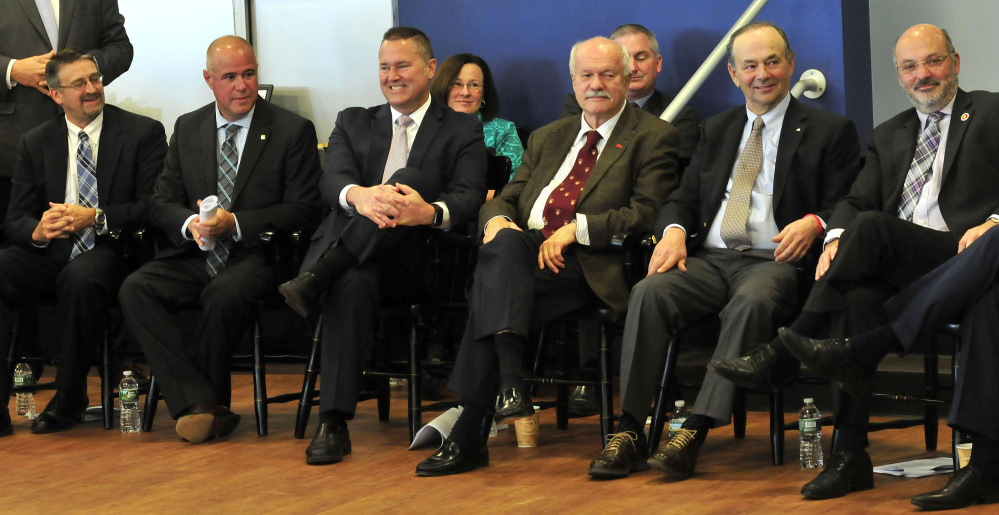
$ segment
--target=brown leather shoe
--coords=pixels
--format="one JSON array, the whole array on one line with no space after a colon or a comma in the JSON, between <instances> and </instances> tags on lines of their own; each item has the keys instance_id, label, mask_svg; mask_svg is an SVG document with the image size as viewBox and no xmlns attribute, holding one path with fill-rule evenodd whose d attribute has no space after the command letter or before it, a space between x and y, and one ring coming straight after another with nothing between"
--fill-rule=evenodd
<instances>
[{"instance_id":1,"label":"brown leather shoe","mask_svg":"<svg viewBox=\"0 0 999 515\"><path fill-rule=\"evenodd\" d=\"M663 472L672 479L677 480L686 479L693 475L700 445L694 437L696 431L681 428L659 447L652 457L648 459L648 464Z\"/></svg>"},{"instance_id":2,"label":"brown leather shoe","mask_svg":"<svg viewBox=\"0 0 999 515\"><path fill-rule=\"evenodd\" d=\"M191 407L186 414L179 418L176 425L176 433L186 440L194 444L202 443L210 439L228 436L237 427L241 417L223 406L212 402L198 402Z\"/></svg>"},{"instance_id":3,"label":"brown leather shoe","mask_svg":"<svg viewBox=\"0 0 999 515\"><path fill-rule=\"evenodd\" d=\"M647 452L648 444L644 433L640 432L626 431L609 435L611 438L600 457L592 461L588 471L589 475L597 478L612 479L626 477L632 472L648 470L649 468Z\"/></svg>"}]
</instances>

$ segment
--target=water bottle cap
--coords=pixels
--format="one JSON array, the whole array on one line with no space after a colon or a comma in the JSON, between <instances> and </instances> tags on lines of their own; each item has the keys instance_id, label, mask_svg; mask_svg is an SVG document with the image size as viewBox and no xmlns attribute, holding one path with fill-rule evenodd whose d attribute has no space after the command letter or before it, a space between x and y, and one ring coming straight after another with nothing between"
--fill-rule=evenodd
<instances>
[{"instance_id":1,"label":"water bottle cap","mask_svg":"<svg viewBox=\"0 0 999 515\"><path fill-rule=\"evenodd\" d=\"M814 399L812 398L805 398L804 401L805 404L812 404L814 401Z\"/></svg>"},{"instance_id":2,"label":"water bottle cap","mask_svg":"<svg viewBox=\"0 0 999 515\"><path fill-rule=\"evenodd\" d=\"M679 400L675 401L675 407L685 407L685 401L683 400Z\"/></svg>"},{"instance_id":3,"label":"water bottle cap","mask_svg":"<svg viewBox=\"0 0 999 515\"><path fill-rule=\"evenodd\" d=\"M124 371L122 372L123 376L128 377L132 376L132 371Z\"/></svg>"}]
</instances>

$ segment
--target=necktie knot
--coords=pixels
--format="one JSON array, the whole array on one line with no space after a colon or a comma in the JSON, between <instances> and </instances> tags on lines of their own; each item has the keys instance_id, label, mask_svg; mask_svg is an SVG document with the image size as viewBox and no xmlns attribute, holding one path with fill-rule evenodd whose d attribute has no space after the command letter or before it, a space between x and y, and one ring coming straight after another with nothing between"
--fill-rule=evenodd
<instances>
[{"instance_id":1,"label":"necktie knot","mask_svg":"<svg viewBox=\"0 0 999 515\"><path fill-rule=\"evenodd\" d=\"M401 115L395 122L396 126L396 130L403 130L409 127L413 122L412 118L407 115Z\"/></svg>"},{"instance_id":2,"label":"necktie knot","mask_svg":"<svg viewBox=\"0 0 999 515\"><path fill-rule=\"evenodd\" d=\"M600 133L595 130L591 130L586 133L586 146L591 147L595 145L602 137Z\"/></svg>"},{"instance_id":3,"label":"necktie knot","mask_svg":"<svg viewBox=\"0 0 999 515\"><path fill-rule=\"evenodd\" d=\"M80 142L83 144L89 145L89 137L86 132L81 130L78 135Z\"/></svg>"},{"instance_id":4,"label":"necktie knot","mask_svg":"<svg viewBox=\"0 0 999 515\"><path fill-rule=\"evenodd\" d=\"M927 118L928 123L927 127L935 130L939 125L939 123L943 116L943 113L939 112L934 112L929 114L928 119Z\"/></svg>"},{"instance_id":5,"label":"necktie knot","mask_svg":"<svg viewBox=\"0 0 999 515\"><path fill-rule=\"evenodd\" d=\"M229 124L225 125L226 135L226 140L231 140L235 137L239 130L240 126L234 123Z\"/></svg>"},{"instance_id":6,"label":"necktie knot","mask_svg":"<svg viewBox=\"0 0 999 515\"><path fill-rule=\"evenodd\" d=\"M754 132L762 132L762 130L764 126L764 121L763 123L762 117L758 117L754 120L752 130Z\"/></svg>"}]
</instances>

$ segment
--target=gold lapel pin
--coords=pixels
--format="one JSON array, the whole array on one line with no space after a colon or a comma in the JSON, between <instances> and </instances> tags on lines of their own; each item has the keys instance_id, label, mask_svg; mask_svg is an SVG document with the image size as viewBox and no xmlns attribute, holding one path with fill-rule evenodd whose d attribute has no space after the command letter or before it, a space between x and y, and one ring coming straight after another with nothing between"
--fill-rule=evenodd
<instances>
[{"instance_id":1,"label":"gold lapel pin","mask_svg":"<svg viewBox=\"0 0 999 515\"><path fill-rule=\"evenodd\" d=\"M961 117L961 121L966 121L968 120L970 116L969 113L965 112L967 113L963 113Z\"/></svg>"},{"instance_id":2,"label":"gold lapel pin","mask_svg":"<svg viewBox=\"0 0 999 515\"><path fill-rule=\"evenodd\" d=\"M260 140L266 140L266 135L262 134L261 133Z\"/></svg>"},{"instance_id":3,"label":"gold lapel pin","mask_svg":"<svg viewBox=\"0 0 999 515\"><path fill-rule=\"evenodd\" d=\"M801 129L799 126L797 129L796 127L796 132L800 132L801 130Z\"/></svg>"}]
</instances>

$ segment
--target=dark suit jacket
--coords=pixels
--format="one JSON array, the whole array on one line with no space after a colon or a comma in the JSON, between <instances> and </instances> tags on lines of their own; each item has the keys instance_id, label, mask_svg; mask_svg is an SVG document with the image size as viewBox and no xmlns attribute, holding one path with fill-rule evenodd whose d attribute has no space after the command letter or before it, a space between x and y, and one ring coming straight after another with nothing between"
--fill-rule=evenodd
<instances>
[{"instance_id":1,"label":"dark suit jacket","mask_svg":"<svg viewBox=\"0 0 999 515\"><path fill-rule=\"evenodd\" d=\"M112 105L106 105L96 166L99 206L105 211L108 229L112 231L131 228L146 222L147 206L156 178L162 170L164 157L167 150L164 128L160 122L122 110ZM67 125L65 116L59 116L25 134L21 141L12 187L12 194L5 229L6 239L12 243L34 251L43 252L53 259L62 262L67 260L72 246L71 239L56 239L44 250L36 249L31 243L31 236L49 202L64 203L66 186L68 161Z\"/></svg>"},{"instance_id":2,"label":"dark suit jacket","mask_svg":"<svg viewBox=\"0 0 999 515\"><path fill-rule=\"evenodd\" d=\"M678 155L684 162L689 161L693 154L699 137L699 123L696 111L692 106L686 105L678 114L676 118L672 123L679 132L679 140ZM656 90L642 107L642 110L659 117L674 99ZM582 114L582 110L575 97L574 93L570 93L565 97L560 116L562 118L569 116L578 116Z\"/></svg>"},{"instance_id":3,"label":"dark suit jacket","mask_svg":"<svg viewBox=\"0 0 999 515\"><path fill-rule=\"evenodd\" d=\"M843 116L809 106L791 98L783 121L774 176L773 207L776 226L780 229L808 214L816 214L829 224L833 207L846 194L859 169L859 138L854 123ZM691 164L685 172L680 186L669 198L656 223L656 236L661 235L670 224L678 224L686 228L688 253L701 248L724 198L727 184L739 155L738 150L747 118L745 105L740 105L708 119L702 125L701 138Z\"/></svg>"},{"instance_id":4,"label":"dark suit jacket","mask_svg":"<svg viewBox=\"0 0 999 515\"><path fill-rule=\"evenodd\" d=\"M574 246L589 287L619 315L626 312L630 288L625 279L623 261L620 255L608 252L613 234L621 232L645 233L651 230L657 213L664 200L677 184L677 130L669 124L641 110L628 106L622 114L612 134L598 157L596 165L577 202L576 212L586 215L591 246ZM479 234L483 231L485 224L495 216L507 216L521 227L526 228L531 211L540 193L552 180L565 159L580 129L580 120L576 118L563 118L537 130L529 138L521 167L499 196L484 205L479 212Z\"/></svg>"},{"instance_id":5,"label":"dark suit jacket","mask_svg":"<svg viewBox=\"0 0 999 515\"><path fill-rule=\"evenodd\" d=\"M288 231L308 226L318 218L321 202L316 186L320 171L314 125L309 121L268 101L258 100L239 161L230 210L236 216L243 238L230 252L255 249L260 232L267 226ZM198 212L197 201L217 192L217 166L218 144L216 121L216 106L215 102L179 117L175 125L163 171L156 182L150 210L150 222L165 232L177 245L160 253L157 258L174 256L186 252L201 252L194 242L181 237L181 225L193 214Z\"/></svg>"},{"instance_id":6,"label":"dark suit jacket","mask_svg":"<svg viewBox=\"0 0 999 515\"><path fill-rule=\"evenodd\" d=\"M999 213L999 147L996 143L999 132L999 94L982 91L965 92L959 89L956 95L946 146L942 185L938 200L942 215L955 239L959 240L967 230L984 222L991 214ZM905 111L879 125L869 135L867 160L849 193L836 207L829 228L846 228L859 212L871 210L880 211L897 216L901 191L913 158L920 127L915 108Z\"/></svg>"},{"instance_id":7,"label":"dark suit jacket","mask_svg":"<svg viewBox=\"0 0 999 515\"><path fill-rule=\"evenodd\" d=\"M77 47L94 55L104 79L104 84L108 84L127 70L132 60L133 50L124 28L124 17L119 14L117 0L60 0L58 50L70 47ZM61 112L57 104L34 88L20 85L8 90L6 80L0 80L0 177L9 177L13 174L18 139L24 133ZM0 0L0 69L5 74L10 61L47 53L52 48L34 0Z\"/></svg>"},{"instance_id":8,"label":"dark suit jacket","mask_svg":"<svg viewBox=\"0 0 999 515\"><path fill-rule=\"evenodd\" d=\"M407 168L419 170L425 181L421 184L409 184L428 202L442 201L447 205L453 227L462 227L472 220L485 198L487 156L481 124L476 117L457 112L432 100L409 153ZM392 122L389 104L366 108L349 108L340 112L329 140L320 187L324 199L331 210L314 235L312 244L303 264L303 270L311 266L340 235L355 215L349 217L339 208L339 195L346 186L353 184L364 187L380 184L392 139Z\"/></svg>"}]
</instances>

